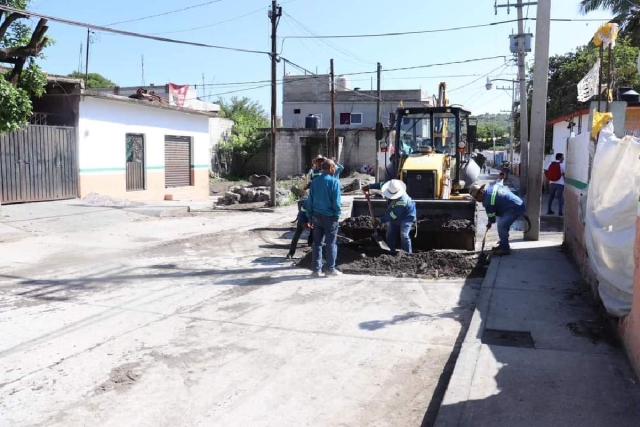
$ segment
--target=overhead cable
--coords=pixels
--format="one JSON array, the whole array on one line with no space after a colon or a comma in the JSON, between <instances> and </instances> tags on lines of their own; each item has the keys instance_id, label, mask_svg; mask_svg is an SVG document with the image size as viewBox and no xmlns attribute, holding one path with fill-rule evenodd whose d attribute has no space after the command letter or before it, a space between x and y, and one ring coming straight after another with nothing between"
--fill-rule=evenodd
<instances>
[{"instance_id":1,"label":"overhead cable","mask_svg":"<svg viewBox=\"0 0 640 427\"><path fill-rule=\"evenodd\" d=\"M223 0L213 0L207 2L183 8L161 13L137 18L103 25L108 27L127 23L136 22L148 19L164 16L181 12L209 5L215 3L221 2Z\"/></svg>"},{"instance_id":2,"label":"overhead cable","mask_svg":"<svg viewBox=\"0 0 640 427\"><path fill-rule=\"evenodd\" d=\"M194 31L206 28L208 28L234 21L244 18L269 9L269 6L265 6L247 13L224 20L201 26L194 27L178 30L168 31L164 32L150 33L153 35L171 34L178 33ZM294 2L299 0L290 0L279 4L283 5Z\"/></svg>"},{"instance_id":3,"label":"overhead cable","mask_svg":"<svg viewBox=\"0 0 640 427\"><path fill-rule=\"evenodd\" d=\"M328 35L304 36L286 36L282 39L328 39L351 38L393 37L394 36L400 36L421 34L447 32L481 28L494 26L518 22L518 18L512 20L508 20L489 23L454 27L438 29L396 32L365 34ZM551 22L605 22L610 20L608 19L582 19L560 18L552 18ZM538 18L523 18L522 21L534 21Z\"/></svg>"},{"instance_id":4,"label":"overhead cable","mask_svg":"<svg viewBox=\"0 0 640 427\"><path fill-rule=\"evenodd\" d=\"M240 52L247 53L272 55L270 52L239 48L206 44L204 43L185 41L160 37L133 32L120 30L98 25L70 20L63 18L55 17L34 12L17 9L8 6L0 5L0 10L46 19L52 21L78 27L96 30L103 32L117 34L125 36L140 38L176 44L193 46Z\"/></svg>"}]
</instances>

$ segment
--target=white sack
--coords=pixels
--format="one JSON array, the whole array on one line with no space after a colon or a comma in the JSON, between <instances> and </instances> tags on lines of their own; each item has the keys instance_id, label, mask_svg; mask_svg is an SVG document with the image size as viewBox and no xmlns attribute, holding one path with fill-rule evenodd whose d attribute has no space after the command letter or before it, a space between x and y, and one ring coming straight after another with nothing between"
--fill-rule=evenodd
<instances>
[{"instance_id":1,"label":"white sack","mask_svg":"<svg viewBox=\"0 0 640 427\"><path fill-rule=\"evenodd\" d=\"M634 261L635 228L638 206L638 198L640 182L640 141L630 136L619 139L613 134L613 125L609 124L601 132L597 146L588 191L585 227L585 241L589 262L598 279L600 296L608 312L613 315L621 317L629 313L632 304Z\"/></svg>"}]
</instances>

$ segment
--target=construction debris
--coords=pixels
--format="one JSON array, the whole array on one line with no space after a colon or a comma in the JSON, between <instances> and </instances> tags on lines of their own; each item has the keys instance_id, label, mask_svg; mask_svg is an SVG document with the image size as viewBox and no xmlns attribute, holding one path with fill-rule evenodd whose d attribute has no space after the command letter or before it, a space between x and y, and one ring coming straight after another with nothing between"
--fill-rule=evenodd
<instances>
[{"instance_id":1,"label":"construction debris","mask_svg":"<svg viewBox=\"0 0 640 427\"><path fill-rule=\"evenodd\" d=\"M345 274L419 278L450 278L481 277L485 275L488 264L488 258L480 256L475 253L447 251L432 251L410 254L400 251L395 255L386 254L376 246L341 244L338 251L337 267ZM303 268L312 269L312 255L310 251L300 261L298 265Z\"/></svg>"}]
</instances>

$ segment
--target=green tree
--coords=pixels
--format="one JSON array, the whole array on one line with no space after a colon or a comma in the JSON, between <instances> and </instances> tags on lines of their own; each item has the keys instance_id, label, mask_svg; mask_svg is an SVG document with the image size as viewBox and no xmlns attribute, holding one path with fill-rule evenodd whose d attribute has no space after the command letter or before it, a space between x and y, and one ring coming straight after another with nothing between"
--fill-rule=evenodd
<instances>
[{"instance_id":1,"label":"green tree","mask_svg":"<svg viewBox=\"0 0 640 427\"><path fill-rule=\"evenodd\" d=\"M88 82L86 82L86 88L90 89L95 88L112 88L116 86L116 84L110 80L98 73L89 73L88 78ZM75 72L68 74L68 77L80 79L84 80L86 76L85 73L79 72Z\"/></svg>"},{"instance_id":2,"label":"green tree","mask_svg":"<svg viewBox=\"0 0 640 427\"><path fill-rule=\"evenodd\" d=\"M42 51L53 42L46 35L48 28L46 19L40 19L33 30L23 21L29 17L25 13L0 11L0 62L12 65L4 73L0 72L0 134L18 129L26 124L32 112L31 97L40 97L45 93L46 76L35 62L35 58L41 57ZM24 11L32 0L0 0L0 4L6 5Z\"/></svg>"},{"instance_id":3,"label":"green tree","mask_svg":"<svg viewBox=\"0 0 640 427\"><path fill-rule=\"evenodd\" d=\"M629 37L633 46L640 46L640 0L580 0L580 10L584 14L598 10L605 10L610 12L615 16L611 21L620 25L620 35Z\"/></svg>"},{"instance_id":4,"label":"green tree","mask_svg":"<svg viewBox=\"0 0 640 427\"><path fill-rule=\"evenodd\" d=\"M239 160L239 164L234 166L235 171L239 174L245 174L248 161L269 144L269 140L262 129L266 128L270 126L270 122L265 111L257 102L245 97L242 98L234 97L227 101L220 99L219 102L223 116L233 121L234 125L229 140L221 144L220 150L231 152L234 158Z\"/></svg>"}]
</instances>

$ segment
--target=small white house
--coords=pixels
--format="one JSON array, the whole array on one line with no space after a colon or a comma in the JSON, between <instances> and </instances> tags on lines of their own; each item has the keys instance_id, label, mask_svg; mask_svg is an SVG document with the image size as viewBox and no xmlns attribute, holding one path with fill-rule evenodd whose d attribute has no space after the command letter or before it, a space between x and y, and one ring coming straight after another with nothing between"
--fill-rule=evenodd
<instances>
[{"instance_id":1,"label":"small white house","mask_svg":"<svg viewBox=\"0 0 640 427\"><path fill-rule=\"evenodd\" d=\"M209 197L209 177L211 141L210 134L210 121L217 113L204 112L96 92L85 91L80 97L78 110L77 137L79 165L79 196L83 197L92 192L133 200L202 199Z\"/></svg>"}]
</instances>

